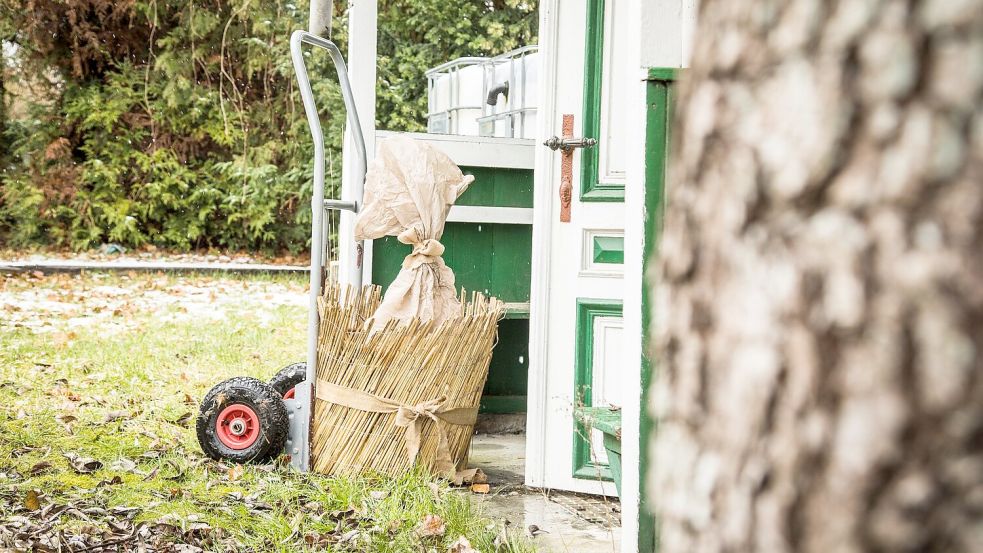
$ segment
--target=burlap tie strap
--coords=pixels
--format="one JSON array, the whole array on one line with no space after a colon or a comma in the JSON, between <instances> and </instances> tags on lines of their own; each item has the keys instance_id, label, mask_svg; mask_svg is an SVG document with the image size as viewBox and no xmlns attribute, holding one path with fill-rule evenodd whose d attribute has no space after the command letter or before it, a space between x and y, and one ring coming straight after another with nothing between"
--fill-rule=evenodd
<instances>
[{"instance_id":1,"label":"burlap tie strap","mask_svg":"<svg viewBox=\"0 0 983 553\"><path fill-rule=\"evenodd\" d=\"M434 263L441 257L446 248L436 238L422 238L416 228L410 227L402 232L397 236L397 240L405 244L413 246L413 251L405 257L402 266L404 269L417 267L423 264Z\"/></svg>"},{"instance_id":2,"label":"burlap tie strap","mask_svg":"<svg viewBox=\"0 0 983 553\"><path fill-rule=\"evenodd\" d=\"M316 383L315 394L318 399L346 407L369 412L396 414L395 425L405 429L405 436L407 455L411 463L415 461L421 446L421 432L424 421L428 419L434 421L438 439L436 460L438 472L456 481L456 464L451 456L445 423L463 426L471 426L475 424L478 408L446 408L447 396L443 396L413 405L407 405L366 392L338 385L318 379Z\"/></svg>"}]
</instances>

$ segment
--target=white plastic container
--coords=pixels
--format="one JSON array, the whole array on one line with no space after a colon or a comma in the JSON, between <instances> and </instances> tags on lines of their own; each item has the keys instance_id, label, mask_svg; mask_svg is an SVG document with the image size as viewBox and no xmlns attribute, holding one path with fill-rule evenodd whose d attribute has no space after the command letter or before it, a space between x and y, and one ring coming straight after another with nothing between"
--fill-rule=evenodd
<instances>
[{"instance_id":1,"label":"white plastic container","mask_svg":"<svg viewBox=\"0 0 983 553\"><path fill-rule=\"evenodd\" d=\"M428 85L428 133L478 136L477 120L482 114L482 106L485 100L482 96L483 78L482 63L488 58L476 57L467 57L453 60L427 71Z\"/></svg>"},{"instance_id":2,"label":"white plastic container","mask_svg":"<svg viewBox=\"0 0 983 553\"><path fill-rule=\"evenodd\" d=\"M484 75L484 101L482 116L478 119L480 136L487 136L517 138L535 138L536 126L536 114L538 102L537 91L539 71L538 45L530 45L489 59L482 63ZM507 85L507 94L497 92Z\"/></svg>"},{"instance_id":3,"label":"white plastic container","mask_svg":"<svg viewBox=\"0 0 983 553\"><path fill-rule=\"evenodd\" d=\"M535 138L539 64L538 45L531 45L491 58L474 57L458 58L427 71L428 85L428 133L515 138Z\"/></svg>"}]
</instances>

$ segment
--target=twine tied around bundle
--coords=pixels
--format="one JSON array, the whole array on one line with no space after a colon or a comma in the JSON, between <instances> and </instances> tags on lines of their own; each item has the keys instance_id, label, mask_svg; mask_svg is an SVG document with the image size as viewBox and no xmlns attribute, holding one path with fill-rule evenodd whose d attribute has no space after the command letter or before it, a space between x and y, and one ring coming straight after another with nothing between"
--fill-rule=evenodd
<instances>
[{"instance_id":1,"label":"twine tied around bundle","mask_svg":"<svg viewBox=\"0 0 983 553\"><path fill-rule=\"evenodd\" d=\"M436 239L430 238L422 238L414 226L403 231L397 236L397 240L402 243L413 246L412 252L405 257L402 266L405 269L414 268L424 264L429 264L434 263L441 257L445 250L444 245Z\"/></svg>"},{"instance_id":2,"label":"twine tied around bundle","mask_svg":"<svg viewBox=\"0 0 983 553\"><path fill-rule=\"evenodd\" d=\"M421 447L422 424L428 419L434 422L438 440L436 452L436 463L438 472L458 484L470 474L473 475L474 470L456 471L456 464L452 458L446 429L442 423L464 426L475 425L478 408L447 408L448 397L444 393L439 397L412 405L407 405L366 392L338 385L318 379L316 383L315 394L318 399L350 408L374 413L396 413L395 426L405 429L404 434L408 459L411 463L415 462Z\"/></svg>"}]
</instances>

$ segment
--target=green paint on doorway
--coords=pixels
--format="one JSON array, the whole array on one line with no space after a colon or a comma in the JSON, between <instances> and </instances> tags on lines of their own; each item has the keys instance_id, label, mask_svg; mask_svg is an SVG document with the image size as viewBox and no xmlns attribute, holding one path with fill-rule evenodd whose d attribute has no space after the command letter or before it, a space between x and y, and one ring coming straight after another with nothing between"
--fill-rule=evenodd
<instances>
[{"instance_id":1,"label":"green paint on doorway","mask_svg":"<svg viewBox=\"0 0 983 553\"><path fill-rule=\"evenodd\" d=\"M603 264L624 264L624 236L593 236L593 259L594 263Z\"/></svg>"}]
</instances>

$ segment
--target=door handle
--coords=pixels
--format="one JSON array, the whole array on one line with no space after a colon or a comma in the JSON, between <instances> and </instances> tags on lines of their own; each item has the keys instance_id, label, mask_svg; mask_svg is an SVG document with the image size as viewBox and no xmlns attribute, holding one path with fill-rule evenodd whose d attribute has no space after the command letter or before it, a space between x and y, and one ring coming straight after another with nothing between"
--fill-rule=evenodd
<instances>
[{"instance_id":1,"label":"door handle","mask_svg":"<svg viewBox=\"0 0 983 553\"><path fill-rule=\"evenodd\" d=\"M564 114L562 118L562 138L555 136L546 140L543 144L554 151L560 150L562 155L559 193L560 199L560 222L570 222L571 218L573 167L573 153L575 148L593 148L597 143L597 139L585 137L573 138L574 114Z\"/></svg>"},{"instance_id":2,"label":"door handle","mask_svg":"<svg viewBox=\"0 0 983 553\"><path fill-rule=\"evenodd\" d=\"M561 150L565 152L577 148L584 148L586 149L593 148L597 143L596 139L585 137L574 138L568 137L561 138L553 135L542 144L554 151Z\"/></svg>"}]
</instances>

